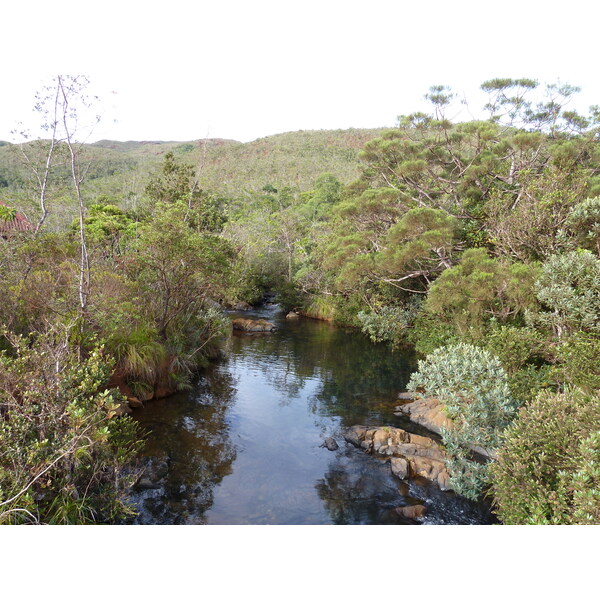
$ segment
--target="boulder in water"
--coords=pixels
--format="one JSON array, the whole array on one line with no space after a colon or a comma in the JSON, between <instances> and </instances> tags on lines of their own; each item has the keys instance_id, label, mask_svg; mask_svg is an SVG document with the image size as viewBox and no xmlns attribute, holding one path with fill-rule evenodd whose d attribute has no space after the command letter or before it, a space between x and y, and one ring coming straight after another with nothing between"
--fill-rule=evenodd
<instances>
[{"instance_id":1,"label":"boulder in water","mask_svg":"<svg viewBox=\"0 0 600 600\"><path fill-rule=\"evenodd\" d=\"M449 477L445 463L447 456L444 450L431 438L410 433L399 428L387 427L378 427L372 428L361 426L353 426L343 435L347 441L355 446L363 449L367 452L390 456L391 469L395 475L402 479L414 476L421 476L439 485L442 490L450 489L448 481Z\"/></svg>"},{"instance_id":2,"label":"boulder in water","mask_svg":"<svg viewBox=\"0 0 600 600\"><path fill-rule=\"evenodd\" d=\"M277 327L272 323L263 319L249 319L239 318L232 321L233 330L248 332L273 332Z\"/></svg>"},{"instance_id":3,"label":"boulder in water","mask_svg":"<svg viewBox=\"0 0 600 600\"><path fill-rule=\"evenodd\" d=\"M240 301L235 304L233 308L235 309L233 310L243 311L247 311L252 309L252 307L249 303L244 301Z\"/></svg>"},{"instance_id":4,"label":"boulder in water","mask_svg":"<svg viewBox=\"0 0 600 600\"><path fill-rule=\"evenodd\" d=\"M339 447L336 441L333 437L330 437L326 438L321 446L326 448L330 451L334 451L338 449Z\"/></svg>"},{"instance_id":5,"label":"boulder in water","mask_svg":"<svg viewBox=\"0 0 600 600\"><path fill-rule=\"evenodd\" d=\"M416 504L418 505L409 505L398 507L394 509L397 514L403 517L411 519L415 519L424 517L427 512L426 506Z\"/></svg>"}]
</instances>

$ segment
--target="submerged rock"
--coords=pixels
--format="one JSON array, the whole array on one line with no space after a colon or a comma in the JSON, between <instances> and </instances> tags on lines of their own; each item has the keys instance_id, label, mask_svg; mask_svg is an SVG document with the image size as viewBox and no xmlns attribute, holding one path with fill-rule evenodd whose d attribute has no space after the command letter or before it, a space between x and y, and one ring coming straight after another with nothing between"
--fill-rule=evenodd
<instances>
[{"instance_id":1,"label":"submerged rock","mask_svg":"<svg viewBox=\"0 0 600 600\"><path fill-rule=\"evenodd\" d=\"M392 472L402 480L414 476L421 476L439 485L442 490L450 489L448 482L449 476L445 463L447 456L444 450L433 440L427 437L413 434L399 428L387 427L370 428L362 426L354 426L348 430L344 436L346 441L370 453L375 453L391 457L390 461Z\"/></svg>"},{"instance_id":2,"label":"submerged rock","mask_svg":"<svg viewBox=\"0 0 600 600\"><path fill-rule=\"evenodd\" d=\"M233 319L232 324L234 330L249 332L273 332L277 327L272 323L263 319L252 319L236 318L238 319Z\"/></svg>"},{"instance_id":3,"label":"submerged rock","mask_svg":"<svg viewBox=\"0 0 600 600\"><path fill-rule=\"evenodd\" d=\"M427 507L423 505L407 505L405 506L397 507L394 509L397 514L401 516L406 518L413 519L421 518L425 516L427 512Z\"/></svg>"},{"instance_id":4,"label":"submerged rock","mask_svg":"<svg viewBox=\"0 0 600 600\"><path fill-rule=\"evenodd\" d=\"M329 438L326 438L321 446L326 448L330 451L334 451L338 449L339 447L335 439L331 437L327 437Z\"/></svg>"},{"instance_id":5,"label":"submerged rock","mask_svg":"<svg viewBox=\"0 0 600 600\"><path fill-rule=\"evenodd\" d=\"M144 406L143 401L134 396L133 397L129 397L127 398L127 402L130 408L140 408Z\"/></svg>"},{"instance_id":6,"label":"submerged rock","mask_svg":"<svg viewBox=\"0 0 600 600\"><path fill-rule=\"evenodd\" d=\"M249 303L244 301L239 301L241 302L237 302L234 306L234 310L243 311L248 311L252 309L252 307Z\"/></svg>"}]
</instances>

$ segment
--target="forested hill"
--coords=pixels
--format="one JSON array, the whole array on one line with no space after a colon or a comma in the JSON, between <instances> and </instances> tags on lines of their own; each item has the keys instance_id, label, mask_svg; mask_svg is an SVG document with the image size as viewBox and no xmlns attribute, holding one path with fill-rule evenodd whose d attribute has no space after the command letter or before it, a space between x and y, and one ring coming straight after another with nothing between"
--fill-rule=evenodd
<instances>
[{"instance_id":1,"label":"forested hill","mask_svg":"<svg viewBox=\"0 0 600 600\"><path fill-rule=\"evenodd\" d=\"M322 172L330 172L343 183L348 183L359 176L358 154L366 142L381 135L383 129L350 129L331 131L327 130L291 132L270 136L246 143L221 139L209 139L184 142L140 141L123 142L104 140L85 146L85 156L90 166L87 184L90 195L141 195L150 175L160 170L165 154L172 152L179 163L186 163L195 167L200 187L228 196L237 196L246 191L260 191L265 185L288 186L300 191L309 190ZM17 147L7 144L0 147L0 198L26 201L25 182L30 175L22 161Z\"/></svg>"}]
</instances>

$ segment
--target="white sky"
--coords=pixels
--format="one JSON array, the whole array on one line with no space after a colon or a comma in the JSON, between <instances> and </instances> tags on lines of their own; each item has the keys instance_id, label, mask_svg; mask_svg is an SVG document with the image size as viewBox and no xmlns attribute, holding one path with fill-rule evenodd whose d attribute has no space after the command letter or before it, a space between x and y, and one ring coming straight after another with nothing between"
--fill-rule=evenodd
<instances>
[{"instance_id":1,"label":"white sky","mask_svg":"<svg viewBox=\"0 0 600 600\"><path fill-rule=\"evenodd\" d=\"M34 93L56 73L87 73L102 100L103 124L90 139L143 140L192 140L211 136L248 141L264 136L293 130L393 126L397 116L423 108L421 98L431 84L446 84L470 98L473 108L483 104L476 95L480 82L495 77L532 77L544 82L560 81L583 87L576 106L585 111L590 104L600 104L600 80L597 76L597 22L589 1L558 2L530 0L491 2L436 0L289 1L285 0L144 1L20 0L3 7L1 36L3 56L0 102L0 139L13 141L10 132L19 120L33 128L37 119L32 110Z\"/></svg>"}]
</instances>

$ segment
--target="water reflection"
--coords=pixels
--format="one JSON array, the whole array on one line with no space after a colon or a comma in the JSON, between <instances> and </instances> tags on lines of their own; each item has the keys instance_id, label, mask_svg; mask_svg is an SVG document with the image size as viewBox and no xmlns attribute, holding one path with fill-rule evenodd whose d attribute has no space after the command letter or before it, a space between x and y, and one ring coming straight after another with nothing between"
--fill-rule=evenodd
<instances>
[{"instance_id":1,"label":"water reflection","mask_svg":"<svg viewBox=\"0 0 600 600\"><path fill-rule=\"evenodd\" d=\"M212 506L214 489L232 470L232 465L238 452L230 436L230 426L226 419L227 412L235 397L235 385L230 373L214 370L199 382L193 393L177 395L168 399L148 403L144 409L136 412L136 418L148 432L148 440L142 458L145 473L130 497L139 514L134 523L186 524L206 522L205 513Z\"/></svg>"},{"instance_id":2,"label":"water reflection","mask_svg":"<svg viewBox=\"0 0 600 600\"><path fill-rule=\"evenodd\" d=\"M413 365L411 356L390 353L384 346L374 346L363 336L311 320L288 321L276 313L265 311L243 315L277 320L279 328L274 334L234 335L228 342L226 358L208 368L192 392L149 404L134 415L149 432L149 441L142 460L147 471L130 498L140 513L134 523L263 524L315 524L402 523L393 508L422 501L431 507L427 517L431 523L484 522L488 517L475 505L464 504L455 495L417 482L405 485L392 475L388 464L344 443L342 430L354 424L397 425L399 420L393 414L398 392L406 386ZM325 437L336 437L340 448L333 452L321 447Z\"/></svg>"},{"instance_id":3,"label":"water reflection","mask_svg":"<svg viewBox=\"0 0 600 600\"><path fill-rule=\"evenodd\" d=\"M330 465L324 477L318 481L315 487L334 524L378 524L386 521L386 515L395 507L406 503L400 495L400 481L391 474L389 466L383 462L361 453L352 447L347 447Z\"/></svg>"}]
</instances>

